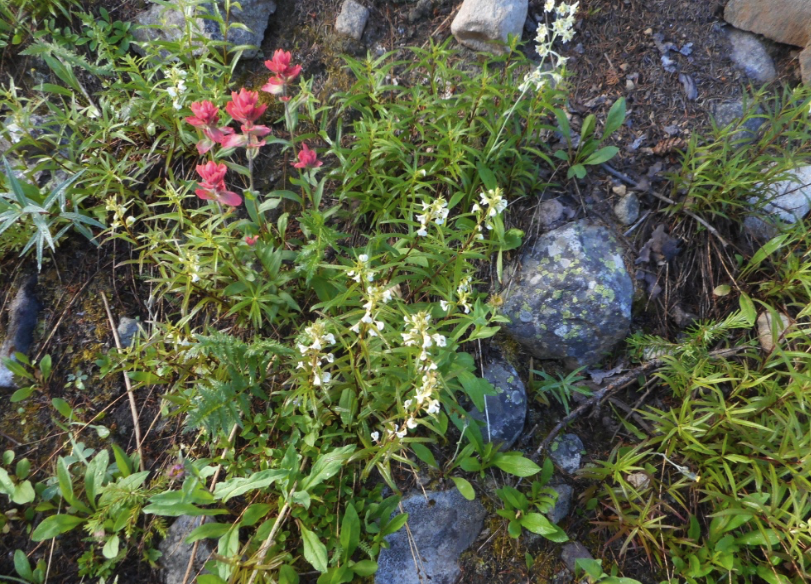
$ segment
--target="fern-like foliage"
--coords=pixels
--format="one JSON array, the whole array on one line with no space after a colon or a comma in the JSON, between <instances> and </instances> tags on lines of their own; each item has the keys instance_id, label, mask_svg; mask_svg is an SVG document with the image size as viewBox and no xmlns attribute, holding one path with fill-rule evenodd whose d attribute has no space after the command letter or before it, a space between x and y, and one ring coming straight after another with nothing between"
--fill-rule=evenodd
<instances>
[{"instance_id":1,"label":"fern-like foliage","mask_svg":"<svg viewBox=\"0 0 811 584\"><path fill-rule=\"evenodd\" d=\"M250 396L267 399L261 387L274 360L292 351L288 348L270 340L259 340L249 343L228 335L218 332L211 335L197 337L198 344L190 350L190 354L206 362L211 373L204 379L200 380L190 394L185 425L188 430L200 429L211 435L228 434L235 425L241 426L243 417L250 412Z\"/></svg>"}]
</instances>

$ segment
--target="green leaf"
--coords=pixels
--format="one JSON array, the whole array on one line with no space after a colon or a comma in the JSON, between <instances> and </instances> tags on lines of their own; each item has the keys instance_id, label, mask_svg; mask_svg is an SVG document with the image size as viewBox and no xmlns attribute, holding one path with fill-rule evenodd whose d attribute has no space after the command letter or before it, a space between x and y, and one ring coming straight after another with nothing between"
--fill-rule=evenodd
<instances>
[{"instance_id":1,"label":"green leaf","mask_svg":"<svg viewBox=\"0 0 811 584\"><path fill-rule=\"evenodd\" d=\"M31 536L32 541L38 542L53 538L69 531L82 524L86 519L66 514L58 514L47 518L40 523L34 531Z\"/></svg>"},{"instance_id":2,"label":"green leaf","mask_svg":"<svg viewBox=\"0 0 811 584\"><path fill-rule=\"evenodd\" d=\"M478 162L476 166L477 168L478 174L484 185L485 189L491 190L498 188L498 183L494 173L486 166L482 162Z\"/></svg>"},{"instance_id":3,"label":"green leaf","mask_svg":"<svg viewBox=\"0 0 811 584\"><path fill-rule=\"evenodd\" d=\"M143 371L130 371L126 374L131 380L148 385L157 385L166 383L166 381L154 373Z\"/></svg>"},{"instance_id":4,"label":"green leaf","mask_svg":"<svg viewBox=\"0 0 811 584\"><path fill-rule=\"evenodd\" d=\"M35 386L29 386L20 389L14 392L10 398L10 403L17 403L26 399L37 390Z\"/></svg>"},{"instance_id":5,"label":"green leaf","mask_svg":"<svg viewBox=\"0 0 811 584\"><path fill-rule=\"evenodd\" d=\"M522 532L522 528L520 522L516 520L513 520L508 523L508 532L509 536L516 539L520 537Z\"/></svg>"},{"instance_id":6,"label":"green leaf","mask_svg":"<svg viewBox=\"0 0 811 584\"><path fill-rule=\"evenodd\" d=\"M316 534L305 528L304 526L300 525L300 528L304 550L304 557L315 569L322 573L327 571L327 551L325 546L319 539Z\"/></svg>"},{"instance_id":7,"label":"green leaf","mask_svg":"<svg viewBox=\"0 0 811 584\"><path fill-rule=\"evenodd\" d=\"M39 366L40 372L43 378L47 380L50 376L52 369L52 359L50 355L46 355L39 361Z\"/></svg>"},{"instance_id":8,"label":"green leaf","mask_svg":"<svg viewBox=\"0 0 811 584\"><path fill-rule=\"evenodd\" d=\"M376 561L370 560L365 560L354 563L351 567L352 571L359 576L364 577L372 576L378 569L378 565Z\"/></svg>"},{"instance_id":9,"label":"green leaf","mask_svg":"<svg viewBox=\"0 0 811 584\"><path fill-rule=\"evenodd\" d=\"M493 462L499 469L519 477L528 477L537 474L541 469L538 465L526 458L517 452L510 452L506 453L499 453L495 455Z\"/></svg>"},{"instance_id":10,"label":"green leaf","mask_svg":"<svg viewBox=\"0 0 811 584\"><path fill-rule=\"evenodd\" d=\"M546 485L553 475L554 471L554 466L550 458L545 458L543 464L541 475L539 478L540 485Z\"/></svg>"},{"instance_id":11,"label":"green leaf","mask_svg":"<svg viewBox=\"0 0 811 584\"><path fill-rule=\"evenodd\" d=\"M583 163L585 165L597 165L606 162L615 156L619 152L619 148L614 146L608 146L600 149L589 156Z\"/></svg>"},{"instance_id":12,"label":"green leaf","mask_svg":"<svg viewBox=\"0 0 811 584\"><path fill-rule=\"evenodd\" d=\"M11 499L15 504L24 505L33 502L36 497L36 493L30 481L27 480L15 486Z\"/></svg>"},{"instance_id":13,"label":"green leaf","mask_svg":"<svg viewBox=\"0 0 811 584\"><path fill-rule=\"evenodd\" d=\"M91 506L95 508L96 497L100 492L109 463L109 454L107 450L101 450L88 465L85 474L85 491Z\"/></svg>"},{"instance_id":14,"label":"green leaf","mask_svg":"<svg viewBox=\"0 0 811 584\"><path fill-rule=\"evenodd\" d=\"M282 565L279 569L279 584L298 584L299 580L298 574L292 566L286 565Z\"/></svg>"},{"instance_id":15,"label":"green leaf","mask_svg":"<svg viewBox=\"0 0 811 584\"><path fill-rule=\"evenodd\" d=\"M470 482L463 478L459 477L451 477L457 488L464 498L470 501L475 500L475 491L472 486Z\"/></svg>"},{"instance_id":16,"label":"green leaf","mask_svg":"<svg viewBox=\"0 0 811 584\"><path fill-rule=\"evenodd\" d=\"M356 448L356 446L350 444L330 451L320 455L314 464L311 472L309 476L303 480L301 488L308 491L338 473L345 461L349 458Z\"/></svg>"},{"instance_id":17,"label":"green leaf","mask_svg":"<svg viewBox=\"0 0 811 584\"><path fill-rule=\"evenodd\" d=\"M358 545L360 540L360 520L356 510L350 502L346 507L340 533L340 542L343 552L343 558L344 562L348 562Z\"/></svg>"},{"instance_id":18,"label":"green leaf","mask_svg":"<svg viewBox=\"0 0 811 584\"><path fill-rule=\"evenodd\" d=\"M272 508L271 504L258 503L249 506L244 513L240 522L240 525L246 527L250 527L254 525L268 514Z\"/></svg>"},{"instance_id":19,"label":"green leaf","mask_svg":"<svg viewBox=\"0 0 811 584\"><path fill-rule=\"evenodd\" d=\"M621 127L624 122L626 114L626 103L624 97L620 97L611 107L607 116L602 138L604 140Z\"/></svg>"},{"instance_id":20,"label":"green leaf","mask_svg":"<svg viewBox=\"0 0 811 584\"><path fill-rule=\"evenodd\" d=\"M132 468L129 457L126 454L117 444L113 444L112 447L117 467L120 474L124 477L129 476L132 472Z\"/></svg>"},{"instance_id":21,"label":"green leaf","mask_svg":"<svg viewBox=\"0 0 811 584\"><path fill-rule=\"evenodd\" d=\"M198 526L185 538L185 543L190 544L202 539L215 539L221 537L230 530L233 529L233 525L225 523L209 522Z\"/></svg>"},{"instance_id":22,"label":"green leaf","mask_svg":"<svg viewBox=\"0 0 811 584\"><path fill-rule=\"evenodd\" d=\"M736 543L740 545L757 546L774 546L780 542L780 535L773 529L766 529L762 531L756 529L736 538Z\"/></svg>"},{"instance_id":23,"label":"green leaf","mask_svg":"<svg viewBox=\"0 0 811 584\"><path fill-rule=\"evenodd\" d=\"M539 513L528 513L521 517L520 522L523 527L532 532L543 536L553 542L560 543L568 541L568 537L563 530L549 521L546 517Z\"/></svg>"},{"instance_id":24,"label":"green leaf","mask_svg":"<svg viewBox=\"0 0 811 584\"><path fill-rule=\"evenodd\" d=\"M119 551L119 537L117 534L113 534L107 541L103 547L102 554L105 558L109 559L113 559L118 555Z\"/></svg>"},{"instance_id":25,"label":"green leaf","mask_svg":"<svg viewBox=\"0 0 811 584\"><path fill-rule=\"evenodd\" d=\"M287 470L269 469L255 473L249 477L236 477L224 482L217 484L214 491L215 498L220 499L225 502L234 497L239 496L249 491L264 488L278 480L284 478L289 474Z\"/></svg>"},{"instance_id":26,"label":"green leaf","mask_svg":"<svg viewBox=\"0 0 811 584\"><path fill-rule=\"evenodd\" d=\"M749 326L753 326L757 317L757 311L753 302L749 296L742 292L740 295L739 300L740 309Z\"/></svg>"},{"instance_id":27,"label":"green leaf","mask_svg":"<svg viewBox=\"0 0 811 584\"><path fill-rule=\"evenodd\" d=\"M423 462L434 469L438 469L437 463L433 454L425 445L418 443L411 443L410 446L415 455Z\"/></svg>"},{"instance_id":28,"label":"green leaf","mask_svg":"<svg viewBox=\"0 0 811 584\"><path fill-rule=\"evenodd\" d=\"M20 549L15 550L13 559L15 570L21 578L29 582L34 582L34 576L27 557L25 553Z\"/></svg>"},{"instance_id":29,"label":"green leaf","mask_svg":"<svg viewBox=\"0 0 811 584\"><path fill-rule=\"evenodd\" d=\"M386 536L396 532L404 526L408 519L409 515L408 513L402 513L404 514L399 514L393 518L381 529L381 536L385 537Z\"/></svg>"},{"instance_id":30,"label":"green leaf","mask_svg":"<svg viewBox=\"0 0 811 584\"><path fill-rule=\"evenodd\" d=\"M73 505L74 503L74 494L72 480L68 467L63 457L59 457L57 461L57 473L59 488L62 496L68 504Z\"/></svg>"},{"instance_id":31,"label":"green leaf","mask_svg":"<svg viewBox=\"0 0 811 584\"><path fill-rule=\"evenodd\" d=\"M585 143L593 134L596 127L596 118L593 114L589 114L584 120L582 124L580 133L581 139L581 143Z\"/></svg>"},{"instance_id":32,"label":"green leaf","mask_svg":"<svg viewBox=\"0 0 811 584\"><path fill-rule=\"evenodd\" d=\"M52 403L53 407L64 417L70 419L73 417L73 410L66 401L60 398L53 398Z\"/></svg>"}]
</instances>

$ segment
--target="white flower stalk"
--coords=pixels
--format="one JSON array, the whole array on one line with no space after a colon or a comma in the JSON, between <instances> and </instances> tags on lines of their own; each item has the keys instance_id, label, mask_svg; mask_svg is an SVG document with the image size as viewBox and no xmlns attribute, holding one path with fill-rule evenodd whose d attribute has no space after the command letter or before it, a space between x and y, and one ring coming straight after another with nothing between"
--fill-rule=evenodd
<instances>
[{"instance_id":1,"label":"white flower stalk","mask_svg":"<svg viewBox=\"0 0 811 584\"><path fill-rule=\"evenodd\" d=\"M436 333L432 334L429 327L431 318L427 312L423 311L413 315L407 315L405 318L406 325L412 327L406 333L402 333L405 346L419 346L422 350L418 360L422 361L427 361L429 356L427 350L435 345L441 347L446 346L446 339L443 335Z\"/></svg>"},{"instance_id":2,"label":"white flower stalk","mask_svg":"<svg viewBox=\"0 0 811 584\"><path fill-rule=\"evenodd\" d=\"M324 364L334 362L334 354L322 351L326 347L335 343L336 339L332 333L328 333L322 322L318 321L305 328L305 336L310 344L300 343L296 344L302 359L297 363L297 369L305 370L310 376L311 381L314 386L324 386L330 383L332 379L331 373L323 369Z\"/></svg>"},{"instance_id":3,"label":"white flower stalk","mask_svg":"<svg viewBox=\"0 0 811 584\"><path fill-rule=\"evenodd\" d=\"M478 230L481 231L481 225L484 224L488 230L492 230L493 226L493 219L502 213L507 208L507 202L501 189L497 187L480 194L480 198L481 204L475 203L472 208L472 212L477 216ZM480 233L477 238L484 239L483 235Z\"/></svg>"},{"instance_id":4,"label":"white flower stalk","mask_svg":"<svg viewBox=\"0 0 811 584\"><path fill-rule=\"evenodd\" d=\"M374 273L369 266L369 256L366 254L360 254L352 270L348 271L347 275L353 280L358 283L365 282L373 282L375 277Z\"/></svg>"},{"instance_id":5,"label":"white flower stalk","mask_svg":"<svg viewBox=\"0 0 811 584\"><path fill-rule=\"evenodd\" d=\"M366 329L370 336L378 336L385 326L384 322L380 320L376 320L380 305L387 303L392 299L392 293L390 289L384 289L382 286L370 285L365 293L365 297L366 301L363 305L365 312L364 316L354 325L350 329L351 331L359 334L361 330L361 324L367 325Z\"/></svg>"},{"instance_id":6,"label":"white flower stalk","mask_svg":"<svg viewBox=\"0 0 811 584\"><path fill-rule=\"evenodd\" d=\"M537 93L544 89L548 78L552 79L557 85L563 79L559 70L565 66L566 59L552 48L555 41L559 40L565 44L572 40L574 35L575 16L579 7L579 2L569 4L562 2L556 5L555 0L546 0L544 7L547 18L554 14L555 18L550 29L545 22L538 26L535 39L537 52L542 61L538 67L526 75L518 90L524 93L533 88ZM548 57L552 57L551 70L543 70L543 63Z\"/></svg>"},{"instance_id":7,"label":"white flower stalk","mask_svg":"<svg viewBox=\"0 0 811 584\"><path fill-rule=\"evenodd\" d=\"M166 90L167 94L173 99L173 108L177 110L182 109L185 99L186 87L185 78L187 74L184 70L175 65L169 70L168 77L171 83L171 84Z\"/></svg>"},{"instance_id":8,"label":"white flower stalk","mask_svg":"<svg viewBox=\"0 0 811 584\"><path fill-rule=\"evenodd\" d=\"M424 213L416 217L420 222L420 228L416 234L423 237L427 236L427 227L432 222L440 225L444 224L448 216L449 212L447 205L447 201L442 197L436 199L431 203L422 202L422 209Z\"/></svg>"}]
</instances>

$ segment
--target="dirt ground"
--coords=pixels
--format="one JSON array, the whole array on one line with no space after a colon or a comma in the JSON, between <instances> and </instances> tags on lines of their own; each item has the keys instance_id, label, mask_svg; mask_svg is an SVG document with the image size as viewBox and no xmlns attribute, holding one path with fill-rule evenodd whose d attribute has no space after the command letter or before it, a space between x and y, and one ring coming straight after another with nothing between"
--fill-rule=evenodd
<instances>
[{"instance_id":1,"label":"dirt ground","mask_svg":"<svg viewBox=\"0 0 811 584\"><path fill-rule=\"evenodd\" d=\"M706 131L713 104L737 98L747 90L747 78L729 62L722 15L724 2L717 0L581 0L575 38L562 51L569 59L572 124L575 128L590 112L603 120L612 103L623 95L627 101L627 122L613 139L621 153L610 164L633 178L649 177L654 188L665 186L663 174L678 163L678 150L692 133ZM7 404L0 411L0 442L46 467L66 445L64 432L50 423L49 399L62 397L87 419L106 409L103 419L124 447L132 436L123 384L119 379L80 388L75 378L96 372L95 358L113 345L110 327L98 296L106 293L115 314L148 318L141 301L149 294L131 266L122 266L131 251L115 247L92 252L80 241L67 244L43 269L39 287L44 308L31 356L52 354L56 373L46 393L28 400L22 412ZM373 12L361 42L336 38L333 27L341 0L279 0L261 49L269 56L278 47L293 51L306 76L315 77L315 93L324 100L347 83L340 54L360 55L444 41L450 34L450 24L461 2L445 0L417 4L411 1L365 1ZM708 292L722 256L706 251L713 244L705 235L695 237L695 226L657 213L660 202L642 197L642 212L652 211L630 236L613 219L616 180L595 168L584 181L539 193L536 200L522 202L520 217L532 217L541 202L554 198L573 203L576 213L612 227L627 246L629 266L656 226L663 222L682 249L664 277L669 292L650 302L642 295L634 326L648 332L672 336L679 331L673 315L675 307L703 318L715 315L717 307ZM548 582L560 570L559 547L540 539L511 540L498 521L488 521L484 533L463 558L461 582L473 584ZM594 532L581 501L575 501L575 512L561 525L571 537L585 543L596 556L619 564L626 575L653 582L655 570L640 552L616 558L613 546L604 546L605 535ZM145 446L151 468L158 469L172 463L167 452L180 433L176 421L148 434ZM600 420L585 417L572 429L586 441L587 460L605 458L611 433ZM16 281L32 269L32 262L9 257L0 260L0 300L5 306ZM60 543L65 558L54 564L51 582L79 582L75 561L86 544L74 537L71 551ZM117 571L120 584L157 582L155 573L134 557ZM526 443L527 449L537 446L554 416L537 403L525 427L536 430ZM774 49L780 83L798 82L796 58L786 49ZM127 20L145 5L143 0L101 0L114 19ZM9 557L23 541L9 536L0 539L0 575L13 573ZM138 396L142 419L151 424L158 412L159 395ZM672 42L684 51L671 53L679 71L665 71L657 44ZM268 76L260 59L242 65L239 82ZM543 16L542 0L530 1L530 16ZM0 71L24 70L24 64L4 62ZM570 478L578 497L588 485ZM526 552L534 558L533 569L527 569ZM691 79L698 95L688 100ZM524 30L524 40L533 38L532 30ZM512 219L526 229L525 219ZM47 554L47 545L33 555Z\"/></svg>"}]
</instances>

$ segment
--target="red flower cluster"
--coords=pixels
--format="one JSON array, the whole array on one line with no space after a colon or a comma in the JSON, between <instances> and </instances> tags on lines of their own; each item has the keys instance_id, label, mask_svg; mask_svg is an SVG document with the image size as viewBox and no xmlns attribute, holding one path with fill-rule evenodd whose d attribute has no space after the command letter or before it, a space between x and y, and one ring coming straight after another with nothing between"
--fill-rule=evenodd
<instances>
[{"instance_id":1,"label":"red flower cluster","mask_svg":"<svg viewBox=\"0 0 811 584\"><path fill-rule=\"evenodd\" d=\"M219 109L208 101L192 103L191 108L194 115L184 119L193 126L201 128L205 137L197 143L197 148L200 155L206 154L215 143L220 143L225 137L234 133L234 129L227 127L218 127L219 115Z\"/></svg>"},{"instance_id":2,"label":"red flower cluster","mask_svg":"<svg viewBox=\"0 0 811 584\"><path fill-rule=\"evenodd\" d=\"M214 200L222 204L229 206L238 206L242 203L242 199L237 193L227 190L224 180L227 170L227 166L223 163L217 163L211 160L204 165L196 165L196 170L203 180L199 184L199 188L195 191L197 196L205 200Z\"/></svg>"},{"instance_id":3,"label":"red flower cluster","mask_svg":"<svg viewBox=\"0 0 811 584\"><path fill-rule=\"evenodd\" d=\"M274 95L283 94L285 86L296 78L302 69L300 65L291 66L291 53L279 49L274 52L272 60L265 61L265 65L271 72L275 73L261 89ZM284 96L280 98L284 101L290 100L289 97Z\"/></svg>"},{"instance_id":4,"label":"red flower cluster","mask_svg":"<svg viewBox=\"0 0 811 584\"><path fill-rule=\"evenodd\" d=\"M242 88L239 93L232 91L232 100L226 106L226 110L233 119L241 123L242 134L232 134L224 138L220 143L223 148L243 147L250 148L258 148L266 144L265 140L259 139L270 133L270 129L262 125L253 125L265 111L268 105L258 105L258 92L253 92Z\"/></svg>"},{"instance_id":5,"label":"red flower cluster","mask_svg":"<svg viewBox=\"0 0 811 584\"><path fill-rule=\"evenodd\" d=\"M310 169L322 166L323 162L318 160L316 152L313 150L309 149L306 143L302 143L302 148L298 155L298 162L293 163L293 167L301 169Z\"/></svg>"}]
</instances>

